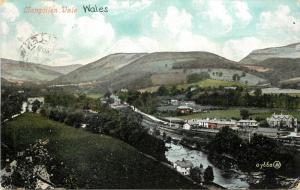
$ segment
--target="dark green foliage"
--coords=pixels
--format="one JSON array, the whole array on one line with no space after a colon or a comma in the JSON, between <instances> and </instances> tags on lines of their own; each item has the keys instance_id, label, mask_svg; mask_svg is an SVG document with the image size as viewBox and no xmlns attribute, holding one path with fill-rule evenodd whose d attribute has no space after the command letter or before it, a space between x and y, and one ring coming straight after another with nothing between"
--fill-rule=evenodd
<instances>
[{"instance_id":1,"label":"dark green foliage","mask_svg":"<svg viewBox=\"0 0 300 190\"><path fill-rule=\"evenodd\" d=\"M232 77L232 80L235 81L240 81L240 77L241 78L238 74L234 74Z\"/></svg>"},{"instance_id":2,"label":"dark green foliage","mask_svg":"<svg viewBox=\"0 0 300 190\"><path fill-rule=\"evenodd\" d=\"M209 145L209 149L211 152L215 152L220 154L223 153L234 154L237 152L239 152L242 144L242 139L238 136L237 132L233 130L228 127L224 127L220 132L216 134L215 138L211 141Z\"/></svg>"},{"instance_id":3,"label":"dark green foliage","mask_svg":"<svg viewBox=\"0 0 300 190\"><path fill-rule=\"evenodd\" d=\"M242 119L248 119L250 115L249 111L245 109L241 109L240 111L240 115Z\"/></svg>"},{"instance_id":4,"label":"dark green foliage","mask_svg":"<svg viewBox=\"0 0 300 190\"><path fill-rule=\"evenodd\" d=\"M235 89L237 90L231 90L209 89L203 89L199 92L189 92L188 97L191 97L196 103L204 105L212 105L229 107L232 106L255 107L273 108L277 108L294 109L300 108L300 97L291 96L287 94L262 94L260 89L255 90L254 95L248 94L247 89L239 88Z\"/></svg>"},{"instance_id":5,"label":"dark green foliage","mask_svg":"<svg viewBox=\"0 0 300 190\"><path fill-rule=\"evenodd\" d=\"M187 76L187 82L190 83L194 83L198 82L202 80L209 79L210 77L210 75L206 72L203 72L199 73L194 73Z\"/></svg>"},{"instance_id":6,"label":"dark green foliage","mask_svg":"<svg viewBox=\"0 0 300 190\"><path fill-rule=\"evenodd\" d=\"M278 173L286 171L292 172L295 165L295 149L286 147L279 143L274 140L264 136L255 134L251 139L250 143L243 142L241 138L237 136L236 132L227 127L226 127L221 130L209 144L208 147L210 156L223 155L228 155L234 158L240 169L244 171L258 171ZM281 169L267 168L261 168L257 167L257 164L262 164L265 162L274 163L272 162L277 161L281 162ZM219 160L220 158L215 159Z\"/></svg>"},{"instance_id":7,"label":"dark green foliage","mask_svg":"<svg viewBox=\"0 0 300 190\"><path fill-rule=\"evenodd\" d=\"M68 125L72 126L76 128L79 128L83 122L84 120L84 116L82 112L72 112L74 113L69 113L65 119L65 123Z\"/></svg>"},{"instance_id":8,"label":"dark green foliage","mask_svg":"<svg viewBox=\"0 0 300 190\"><path fill-rule=\"evenodd\" d=\"M32 104L32 111L35 112L40 108L41 104L38 100L35 100Z\"/></svg>"},{"instance_id":9,"label":"dark green foliage","mask_svg":"<svg viewBox=\"0 0 300 190\"><path fill-rule=\"evenodd\" d=\"M141 111L151 114L155 113L156 110L157 100L156 94L147 92L141 93L141 92L129 90L128 92L123 92L119 93L120 98L123 102L125 101L131 105L132 105L139 108ZM164 90L168 91L161 94L163 94L165 93L169 94L169 90L166 87L162 86L162 91L166 91Z\"/></svg>"},{"instance_id":10,"label":"dark green foliage","mask_svg":"<svg viewBox=\"0 0 300 190\"><path fill-rule=\"evenodd\" d=\"M204 176L203 170L204 172L203 167L203 166L201 163L200 167L195 167L191 169L190 173L190 177L195 181L199 183L203 182L203 176L204 178L203 174Z\"/></svg>"},{"instance_id":11,"label":"dark green foliage","mask_svg":"<svg viewBox=\"0 0 300 190\"><path fill-rule=\"evenodd\" d=\"M204 174L204 180L206 183L211 182L214 180L214 176L213 169L211 166L209 166L205 169Z\"/></svg>"},{"instance_id":12,"label":"dark green foliage","mask_svg":"<svg viewBox=\"0 0 300 190\"><path fill-rule=\"evenodd\" d=\"M176 172L163 165L145 157L134 148L121 141L105 135L94 134L80 129L76 129L57 122L52 121L33 113L27 113L7 123L7 127L3 128L2 133L2 142L10 146L12 150L23 149L27 147L37 139L46 138L50 140L47 146L49 154L54 157L47 167L47 170L53 166L52 171L51 182L55 183L55 187L90 189L145 189L170 188L174 189L191 188L200 188L181 176ZM153 146L149 140L147 146ZM13 142L14 137L19 140Z\"/></svg>"},{"instance_id":13,"label":"dark green foliage","mask_svg":"<svg viewBox=\"0 0 300 190\"><path fill-rule=\"evenodd\" d=\"M169 91L166 87L166 86L163 85L159 87L157 91L157 94L160 96L169 95Z\"/></svg>"},{"instance_id":14,"label":"dark green foliage","mask_svg":"<svg viewBox=\"0 0 300 190\"><path fill-rule=\"evenodd\" d=\"M2 122L6 119L8 119L12 117L13 115L18 114L20 113L22 105L22 101L25 101L26 98L25 98L24 94L21 94L16 91L16 89L12 88L6 88L1 90L1 122Z\"/></svg>"}]
</instances>

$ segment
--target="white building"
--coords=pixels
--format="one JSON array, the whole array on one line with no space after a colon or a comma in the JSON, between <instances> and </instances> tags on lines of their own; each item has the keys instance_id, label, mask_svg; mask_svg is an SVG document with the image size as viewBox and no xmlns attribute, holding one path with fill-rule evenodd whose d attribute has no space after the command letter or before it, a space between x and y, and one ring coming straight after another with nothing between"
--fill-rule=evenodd
<instances>
[{"instance_id":1,"label":"white building","mask_svg":"<svg viewBox=\"0 0 300 190\"><path fill-rule=\"evenodd\" d=\"M183 129L186 130L190 130L191 129L191 125L187 123L186 122L183 126Z\"/></svg>"},{"instance_id":2,"label":"white building","mask_svg":"<svg viewBox=\"0 0 300 190\"><path fill-rule=\"evenodd\" d=\"M213 119L207 118L205 119L196 119L188 120L188 123L193 126L198 127L209 128L210 124L212 124L212 123L216 125L216 127L221 128L227 126L231 128L233 128L237 126L237 121L235 120L227 120Z\"/></svg>"},{"instance_id":3,"label":"white building","mask_svg":"<svg viewBox=\"0 0 300 190\"><path fill-rule=\"evenodd\" d=\"M171 105L175 105L175 106L179 105L179 101L175 99L171 99L170 102Z\"/></svg>"},{"instance_id":4,"label":"white building","mask_svg":"<svg viewBox=\"0 0 300 190\"><path fill-rule=\"evenodd\" d=\"M255 120L240 120L237 122L237 126L242 127L258 127L258 122Z\"/></svg>"},{"instance_id":5,"label":"white building","mask_svg":"<svg viewBox=\"0 0 300 190\"><path fill-rule=\"evenodd\" d=\"M276 114L274 113L271 117L267 118L267 124L268 122L269 126L274 127L278 127L282 125L287 127L292 128L292 127L297 125L297 119L291 115Z\"/></svg>"},{"instance_id":6,"label":"white building","mask_svg":"<svg viewBox=\"0 0 300 190\"><path fill-rule=\"evenodd\" d=\"M208 118L206 119L194 119L188 120L188 123L193 126L200 127L208 128L208 126L210 119Z\"/></svg>"},{"instance_id":7,"label":"white building","mask_svg":"<svg viewBox=\"0 0 300 190\"><path fill-rule=\"evenodd\" d=\"M191 170L193 166L192 162L184 159L181 160L183 161L179 161L179 160L174 163L173 165L176 170L184 175L190 175L190 170Z\"/></svg>"}]
</instances>

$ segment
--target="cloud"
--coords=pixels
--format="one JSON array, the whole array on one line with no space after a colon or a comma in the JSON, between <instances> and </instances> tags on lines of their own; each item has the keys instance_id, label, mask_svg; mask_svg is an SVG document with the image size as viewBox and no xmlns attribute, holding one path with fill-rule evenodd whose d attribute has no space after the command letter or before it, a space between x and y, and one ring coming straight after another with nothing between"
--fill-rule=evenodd
<instances>
[{"instance_id":1,"label":"cloud","mask_svg":"<svg viewBox=\"0 0 300 190\"><path fill-rule=\"evenodd\" d=\"M150 52L159 51L159 45L157 41L151 38L145 37L133 38L127 37L125 37L115 42L113 48L109 50L112 53L124 52L128 53L141 52Z\"/></svg>"},{"instance_id":2,"label":"cloud","mask_svg":"<svg viewBox=\"0 0 300 190\"><path fill-rule=\"evenodd\" d=\"M5 3L0 8L1 13L2 11L1 16L2 18L10 22L16 21L14 20L19 16L19 12L17 7L12 3L7 2Z\"/></svg>"},{"instance_id":3,"label":"cloud","mask_svg":"<svg viewBox=\"0 0 300 190\"><path fill-rule=\"evenodd\" d=\"M108 3L108 8L109 10L121 12L130 10L131 11L136 11L144 9L152 4L152 0L117 0L109 0Z\"/></svg>"},{"instance_id":4,"label":"cloud","mask_svg":"<svg viewBox=\"0 0 300 190\"><path fill-rule=\"evenodd\" d=\"M192 3L196 8L202 8L205 2L205 0L193 0Z\"/></svg>"},{"instance_id":5,"label":"cloud","mask_svg":"<svg viewBox=\"0 0 300 190\"><path fill-rule=\"evenodd\" d=\"M64 34L64 38L67 38L69 43L74 43L78 45L78 47L85 48L95 48L104 46L111 43L114 38L114 30L110 23L106 22L104 16L100 14L95 14L90 17L86 16L80 17L74 22L74 25L67 25L65 28ZM71 29L69 28L72 27Z\"/></svg>"},{"instance_id":6,"label":"cloud","mask_svg":"<svg viewBox=\"0 0 300 190\"><path fill-rule=\"evenodd\" d=\"M256 49L259 49L272 46L276 46L274 42L270 42L264 41L256 37L252 36L250 37L246 37L238 39L229 40L224 43L221 54L225 57L233 60L238 61L246 56L252 51Z\"/></svg>"},{"instance_id":7,"label":"cloud","mask_svg":"<svg viewBox=\"0 0 300 190\"><path fill-rule=\"evenodd\" d=\"M300 18L292 15L289 6L285 5L279 5L275 11L274 12L268 11L262 12L260 16L260 20L257 26L261 29L261 33L263 33L268 37L273 39L274 40L279 41L283 41L284 39L285 43L288 43L298 41L300 40L300 35L299 37L300 29ZM280 36L284 36L284 38L277 38Z\"/></svg>"},{"instance_id":8,"label":"cloud","mask_svg":"<svg viewBox=\"0 0 300 190\"><path fill-rule=\"evenodd\" d=\"M4 21L0 21L0 35L7 35L9 31L9 28L6 22Z\"/></svg>"},{"instance_id":9,"label":"cloud","mask_svg":"<svg viewBox=\"0 0 300 190\"><path fill-rule=\"evenodd\" d=\"M157 12L153 12L152 14L151 25L153 28L156 28L160 25L161 19Z\"/></svg>"},{"instance_id":10,"label":"cloud","mask_svg":"<svg viewBox=\"0 0 300 190\"><path fill-rule=\"evenodd\" d=\"M16 6L12 3L9 3L7 2L0 6L0 35L8 35L10 30L9 24L7 23L10 23L16 20L16 19L19 15L19 12Z\"/></svg>"},{"instance_id":11,"label":"cloud","mask_svg":"<svg viewBox=\"0 0 300 190\"><path fill-rule=\"evenodd\" d=\"M235 9L235 15L237 18L238 19L247 25L252 20L252 16L249 12L249 10L247 2L243 1L233 1L234 11Z\"/></svg>"},{"instance_id":12,"label":"cloud","mask_svg":"<svg viewBox=\"0 0 300 190\"><path fill-rule=\"evenodd\" d=\"M210 20L214 22L218 22L224 26L225 28L225 33L227 33L231 31L232 30L233 20L231 16L229 14L222 0L212 0L208 1L208 9L207 13L209 17Z\"/></svg>"},{"instance_id":13,"label":"cloud","mask_svg":"<svg viewBox=\"0 0 300 190\"><path fill-rule=\"evenodd\" d=\"M152 13L152 25L154 32L150 33L152 34L151 39L161 39L157 42L158 46L159 51L209 51L217 53L220 49L218 44L199 34L195 34L192 30L192 21L193 17L190 13L183 9L180 10L173 6L169 6L166 13L164 16L160 16L157 12Z\"/></svg>"},{"instance_id":14,"label":"cloud","mask_svg":"<svg viewBox=\"0 0 300 190\"><path fill-rule=\"evenodd\" d=\"M28 22L26 21L19 21L21 22L17 22L16 27L16 36L20 43L21 41L21 43L31 36L34 32L33 26Z\"/></svg>"},{"instance_id":15,"label":"cloud","mask_svg":"<svg viewBox=\"0 0 300 190\"><path fill-rule=\"evenodd\" d=\"M218 44L210 40L204 36L195 34L189 31L184 31L180 33L176 46L176 50L183 51L208 51L214 53L219 53L220 48Z\"/></svg>"},{"instance_id":16,"label":"cloud","mask_svg":"<svg viewBox=\"0 0 300 190\"><path fill-rule=\"evenodd\" d=\"M192 24L192 16L183 9L184 10L179 11L176 7L172 6L169 6L167 10L167 14L165 18L163 20L163 24L166 29L174 36L178 35L182 30L188 30L191 28Z\"/></svg>"}]
</instances>

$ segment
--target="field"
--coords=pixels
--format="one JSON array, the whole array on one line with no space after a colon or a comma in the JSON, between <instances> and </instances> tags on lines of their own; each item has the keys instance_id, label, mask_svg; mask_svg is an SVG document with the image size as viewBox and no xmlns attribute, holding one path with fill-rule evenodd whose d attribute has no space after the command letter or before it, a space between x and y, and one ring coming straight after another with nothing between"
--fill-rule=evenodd
<instances>
[{"instance_id":1,"label":"field","mask_svg":"<svg viewBox=\"0 0 300 190\"><path fill-rule=\"evenodd\" d=\"M220 80L206 79L207 80L200 81L196 83L192 83L186 84L188 83L176 85L178 89L185 89L189 87L190 86L197 86L203 88L209 88L209 87L213 88L217 88L221 86L226 87L235 86L239 86L243 87L246 86L246 85L239 82L235 82L225 81ZM154 86L150 87L138 90L141 92L155 92L158 90L159 86ZM170 87L172 86L168 86L166 87Z\"/></svg>"},{"instance_id":2,"label":"field","mask_svg":"<svg viewBox=\"0 0 300 190\"><path fill-rule=\"evenodd\" d=\"M92 189L109 188L175 188L200 188L195 186L174 171L160 164L145 157L132 147L122 141L103 135L93 134L82 129L76 129L57 122L51 121L37 114L27 113L8 122L7 126L2 128L2 142L9 145L17 150L24 150L30 143L34 143L38 139L50 139L47 147L51 155L59 159L67 166L74 169L75 175L78 181L78 188Z\"/></svg>"},{"instance_id":3,"label":"field","mask_svg":"<svg viewBox=\"0 0 300 190\"><path fill-rule=\"evenodd\" d=\"M197 86L203 88L209 88L209 87L213 88L217 88L221 86L225 87L234 86L245 86L245 85L239 82L234 82L218 80L209 79L205 79L207 80L200 81L196 83L186 84L178 85L178 87L179 89L184 88L186 88L190 86Z\"/></svg>"},{"instance_id":4,"label":"field","mask_svg":"<svg viewBox=\"0 0 300 190\"><path fill-rule=\"evenodd\" d=\"M87 95L87 97L94 98L92 99L97 99L103 97L103 94L101 93L96 93L88 92Z\"/></svg>"},{"instance_id":5,"label":"field","mask_svg":"<svg viewBox=\"0 0 300 190\"><path fill-rule=\"evenodd\" d=\"M222 119L220 118L227 119L236 118L240 118L240 109L245 109L243 108L229 108L231 109L221 110L212 110L208 112L199 113L190 115L182 116L178 117L184 119L197 119L204 118L202 119L209 118L217 118ZM270 116L274 113L290 114L297 118L299 121L300 117L300 112L295 110L291 111L283 111L275 109L255 108L246 108L250 113L250 117L254 119L257 118L265 119L266 118Z\"/></svg>"}]
</instances>

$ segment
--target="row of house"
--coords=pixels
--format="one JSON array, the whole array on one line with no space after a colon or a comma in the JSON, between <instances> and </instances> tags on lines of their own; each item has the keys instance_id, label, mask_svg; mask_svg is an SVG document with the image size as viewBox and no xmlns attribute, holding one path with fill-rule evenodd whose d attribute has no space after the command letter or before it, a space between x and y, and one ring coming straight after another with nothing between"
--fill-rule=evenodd
<instances>
[{"instance_id":1,"label":"row of house","mask_svg":"<svg viewBox=\"0 0 300 190\"><path fill-rule=\"evenodd\" d=\"M231 128L244 127L258 127L258 122L255 120L240 120L238 121L234 120L230 120L212 119L209 118L205 119L197 119L187 120L187 122L183 125L183 129L189 130L193 127L198 128L196 127L211 128L209 129L221 128L227 126Z\"/></svg>"},{"instance_id":2,"label":"row of house","mask_svg":"<svg viewBox=\"0 0 300 190\"><path fill-rule=\"evenodd\" d=\"M297 126L297 119L291 115L285 115L281 113L282 114L275 114L275 112L272 116L267 118L267 122L270 127L285 127L292 128L296 126Z\"/></svg>"}]
</instances>

